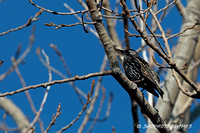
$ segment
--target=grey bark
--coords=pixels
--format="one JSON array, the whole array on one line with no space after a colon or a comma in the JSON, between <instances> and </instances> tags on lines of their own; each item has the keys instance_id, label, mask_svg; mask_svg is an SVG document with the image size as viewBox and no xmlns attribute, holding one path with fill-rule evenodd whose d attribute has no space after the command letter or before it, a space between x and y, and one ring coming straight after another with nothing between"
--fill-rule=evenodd
<instances>
[{"instance_id":1,"label":"grey bark","mask_svg":"<svg viewBox=\"0 0 200 133\"><path fill-rule=\"evenodd\" d=\"M168 123L172 115L173 109L177 109L178 107L175 108L174 105L176 105L176 102L178 102L177 98L179 94L180 91L179 90L177 84L175 80L172 76L172 74L171 70L169 70L166 77L163 89L164 93L164 99L158 99L158 103L157 101L156 107L159 111L159 113L166 123ZM191 59L192 59L195 48L198 41L199 32L197 30L193 29L185 32L183 35L188 35L186 36L180 36L178 41L176 50L175 54L173 58L173 61L175 61L176 65L180 67L181 68L183 67L185 63L190 63ZM184 16L183 23L180 31L182 31L187 28L193 25L196 21L200 19L200 4L199 0L192 0L190 1L189 1L186 8L187 14L187 16ZM149 128L147 131L147 133L158 132L157 130L153 128ZM179 76L180 81L182 81L182 80Z\"/></svg>"},{"instance_id":2,"label":"grey bark","mask_svg":"<svg viewBox=\"0 0 200 133\"><path fill-rule=\"evenodd\" d=\"M0 100L0 108L2 108L7 114L11 116L11 117L16 123L18 128L21 133L25 132L25 131L29 124L29 122L25 115L23 113L12 101L7 98L1 97Z\"/></svg>"}]
</instances>

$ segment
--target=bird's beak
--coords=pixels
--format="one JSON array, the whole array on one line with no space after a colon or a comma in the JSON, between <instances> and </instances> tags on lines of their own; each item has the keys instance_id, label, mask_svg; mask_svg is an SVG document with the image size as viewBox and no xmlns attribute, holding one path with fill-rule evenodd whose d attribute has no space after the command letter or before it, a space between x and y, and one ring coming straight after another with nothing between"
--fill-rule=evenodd
<instances>
[{"instance_id":1,"label":"bird's beak","mask_svg":"<svg viewBox=\"0 0 200 133\"><path fill-rule=\"evenodd\" d=\"M124 54L124 50L120 49L115 49L118 54L123 55Z\"/></svg>"}]
</instances>

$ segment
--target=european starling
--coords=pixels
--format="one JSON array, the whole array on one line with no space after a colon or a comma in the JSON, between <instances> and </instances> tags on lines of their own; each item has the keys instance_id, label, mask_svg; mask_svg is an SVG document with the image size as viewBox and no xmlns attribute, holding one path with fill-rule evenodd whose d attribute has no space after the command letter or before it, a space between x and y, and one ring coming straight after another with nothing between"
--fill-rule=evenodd
<instances>
[{"instance_id":1,"label":"european starling","mask_svg":"<svg viewBox=\"0 0 200 133\"><path fill-rule=\"evenodd\" d=\"M163 92L160 88L158 83L160 82L159 76L158 75L154 70L153 68L149 66L149 65L145 60L141 58L135 50L130 49L124 50L116 49L117 52L121 53L124 58L123 61L123 68L128 79L132 81L137 84L138 87L141 87L151 93L157 97L159 97L159 95L155 92L157 91L163 99Z\"/></svg>"}]
</instances>

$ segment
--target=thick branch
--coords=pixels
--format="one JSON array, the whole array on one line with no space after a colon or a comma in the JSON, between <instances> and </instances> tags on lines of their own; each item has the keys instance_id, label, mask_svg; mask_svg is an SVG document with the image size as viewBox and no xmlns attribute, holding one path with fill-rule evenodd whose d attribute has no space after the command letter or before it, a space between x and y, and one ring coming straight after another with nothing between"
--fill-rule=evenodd
<instances>
[{"instance_id":1,"label":"thick branch","mask_svg":"<svg viewBox=\"0 0 200 133\"><path fill-rule=\"evenodd\" d=\"M104 48L107 55L110 63L110 67L112 68L119 67L118 60L117 61L117 56L116 54L113 46L114 44L110 38L106 30L102 20L102 15L97 9L95 1L91 0L86 0L86 3L89 9L90 14L93 22L97 22L94 25L97 32Z\"/></svg>"},{"instance_id":2,"label":"thick branch","mask_svg":"<svg viewBox=\"0 0 200 133\"><path fill-rule=\"evenodd\" d=\"M180 14L183 18L184 20L188 15L186 9L182 4L180 0L176 0L175 4Z\"/></svg>"},{"instance_id":3,"label":"thick branch","mask_svg":"<svg viewBox=\"0 0 200 133\"><path fill-rule=\"evenodd\" d=\"M0 107L4 110L5 110L6 113L11 116L11 118L16 122L16 126L17 125L20 132L24 132L28 126L29 124L29 122L26 117L20 109L10 100L6 98L0 98Z\"/></svg>"},{"instance_id":4,"label":"thick branch","mask_svg":"<svg viewBox=\"0 0 200 133\"><path fill-rule=\"evenodd\" d=\"M132 100L133 98L141 108L141 112L149 117L153 124L158 125L160 125L155 127L161 132L164 133L169 133L171 132L169 128L167 127L166 127L165 123L162 119L159 114L159 112L152 107L144 97L140 90L137 88L136 84L127 79L128 78L124 75L120 69L115 69L113 75L113 76L120 84L128 93Z\"/></svg>"},{"instance_id":5,"label":"thick branch","mask_svg":"<svg viewBox=\"0 0 200 133\"><path fill-rule=\"evenodd\" d=\"M175 106L179 92L178 85L177 87L177 83L172 76L172 72L169 70L164 83L164 87L163 89L165 94L164 99L167 102L163 102L163 100L158 99L158 101L155 107L159 110L162 117L167 123L172 116L172 114L173 108L177 110ZM197 43L198 39L199 33L197 30L193 29L191 30L187 30L179 39L176 47L176 51L173 58L173 61L180 67L184 66L186 62L187 63L190 64L191 59L194 53L195 47ZM186 8L187 12L187 19L182 21L184 22L183 23L180 31L182 31L187 28L194 24L200 17L199 9L200 5L199 0L193 0L188 2L188 4ZM194 82L189 82L184 79L190 79L184 75L184 78L183 75L179 73L180 77L179 75L178 77L181 83L183 81L182 78L194 89L198 89L197 85L194 86ZM147 133L155 132L155 130L149 128ZM184 72L183 70L177 69L179 71ZM183 36L185 35L190 35L188 36ZM189 84L192 83L193 85ZM179 107L182 108L182 107L183 106Z\"/></svg>"},{"instance_id":6,"label":"thick branch","mask_svg":"<svg viewBox=\"0 0 200 133\"><path fill-rule=\"evenodd\" d=\"M161 118L156 110L149 104L140 91L136 86L136 84L132 82L124 75L119 67L118 61L117 58L113 45L113 43L109 37L107 33L104 25L102 19L101 14L98 10L96 6L96 4L94 0L86 0L86 3L88 7L93 22L97 22L94 25L97 32L103 45L109 60L110 66L113 71L112 75L120 84L127 92L130 96L132 100L133 99L137 102L141 109L142 113L146 114L151 120L154 124L159 125L164 125L161 127L162 126L157 126L157 129L161 132L165 133L166 132L170 132L170 130L166 127L164 122Z\"/></svg>"},{"instance_id":7,"label":"thick branch","mask_svg":"<svg viewBox=\"0 0 200 133\"><path fill-rule=\"evenodd\" d=\"M178 68L178 67L171 58L170 58L162 52L161 52L159 48L154 45L148 40L147 36L140 28L134 19L134 18L129 17L131 16L130 12L129 12L125 2L123 1L125 0L121 0L122 6L123 4L123 8L127 13L129 18L135 28L139 33L147 45L157 52L159 56L163 58L170 66L173 69L189 84L197 93L198 95L197 94L196 98L200 98L200 90L194 82L192 82L192 80L188 78L187 77L185 73ZM195 32L194 30L190 30L191 32Z\"/></svg>"}]
</instances>

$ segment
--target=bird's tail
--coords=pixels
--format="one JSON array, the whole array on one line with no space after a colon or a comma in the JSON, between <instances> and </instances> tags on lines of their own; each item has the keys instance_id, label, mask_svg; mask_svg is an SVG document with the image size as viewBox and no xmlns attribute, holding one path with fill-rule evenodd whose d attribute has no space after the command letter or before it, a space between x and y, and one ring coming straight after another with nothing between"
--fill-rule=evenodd
<instances>
[{"instance_id":1,"label":"bird's tail","mask_svg":"<svg viewBox=\"0 0 200 133\"><path fill-rule=\"evenodd\" d=\"M156 89L162 98L163 98L163 95L164 93L158 85L155 89Z\"/></svg>"},{"instance_id":2,"label":"bird's tail","mask_svg":"<svg viewBox=\"0 0 200 133\"><path fill-rule=\"evenodd\" d=\"M147 87L143 88L152 94L157 97L159 97L159 96L154 89L154 88ZM157 90L157 89L156 88L156 90ZM160 93L159 92L159 94L160 94Z\"/></svg>"}]
</instances>

